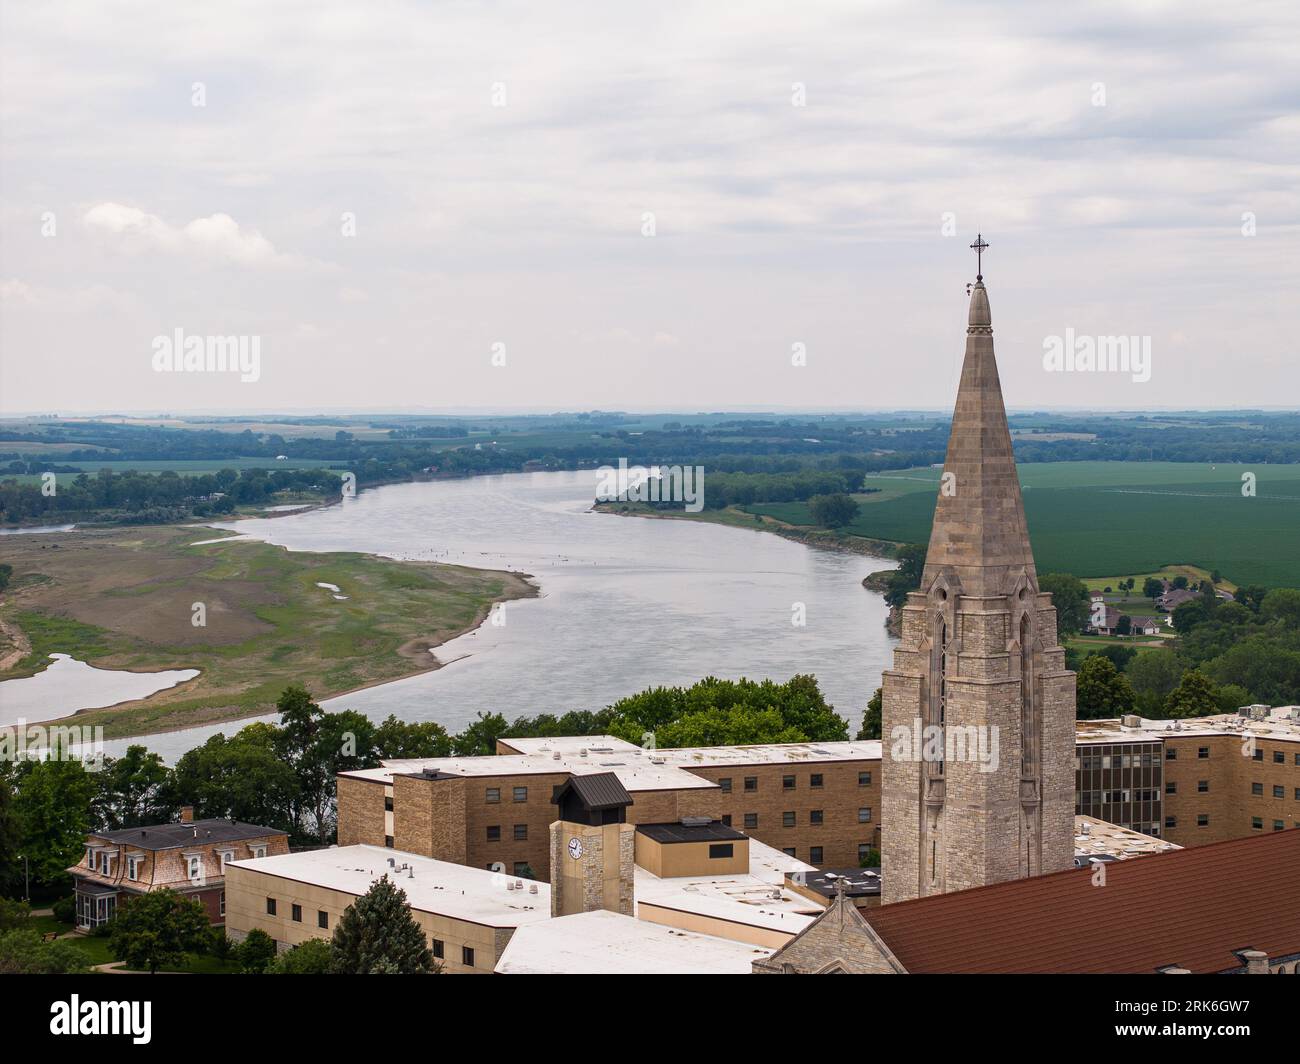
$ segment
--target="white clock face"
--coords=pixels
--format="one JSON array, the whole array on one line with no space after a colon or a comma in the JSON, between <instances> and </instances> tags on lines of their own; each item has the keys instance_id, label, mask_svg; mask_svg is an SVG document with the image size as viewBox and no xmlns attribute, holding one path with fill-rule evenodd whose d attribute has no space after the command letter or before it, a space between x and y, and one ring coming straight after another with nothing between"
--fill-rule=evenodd
<instances>
[{"instance_id":1,"label":"white clock face","mask_svg":"<svg viewBox=\"0 0 1300 1064\"><path fill-rule=\"evenodd\" d=\"M568 843L568 851L571 858L577 860L581 858L583 853L583 846L581 840L576 837L571 837Z\"/></svg>"}]
</instances>

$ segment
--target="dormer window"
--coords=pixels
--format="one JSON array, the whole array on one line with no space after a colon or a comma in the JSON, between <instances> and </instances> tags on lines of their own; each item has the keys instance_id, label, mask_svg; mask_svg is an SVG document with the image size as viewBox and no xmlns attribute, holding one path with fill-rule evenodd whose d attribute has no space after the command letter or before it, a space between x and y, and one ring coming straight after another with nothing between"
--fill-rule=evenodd
<instances>
[{"instance_id":1,"label":"dormer window","mask_svg":"<svg viewBox=\"0 0 1300 1064\"><path fill-rule=\"evenodd\" d=\"M117 854L106 850L100 852L100 873L107 876L112 876L112 863Z\"/></svg>"},{"instance_id":2,"label":"dormer window","mask_svg":"<svg viewBox=\"0 0 1300 1064\"><path fill-rule=\"evenodd\" d=\"M265 844L260 844L258 845L250 845L250 850L252 854L253 858L262 858L266 856L267 848Z\"/></svg>"},{"instance_id":3,"label":"dormer window","mask_svg":"<svg viewBox=\"0 0 1300 1064\"><path fill-rule=\"evenodd\" d=\"M134 881L138 881L141 863L143 859L140 857L127 857L127 875L129 880Z\"/></svg>"},{"instance_id":4,"label":"dormer window","mask_svg":"<svg viewBox=\"0 0 1300 1064\"><path fill-rule=\"evenodd\" d=\"M187 857L187 865L188 877L192 880L196 880L202 878L202 858L196 855Z\"/></svg>"},{"instance_id":5,"label":"dormer window","mask_svg":"<svg viewBox=\"0 0 1300 1064\"><path fill-rule=\"evenodd\" d=\"M221 874L225 874L227 862L234 860L234 850L224 850L219 852Z\"/></svg>"}]
</instances>

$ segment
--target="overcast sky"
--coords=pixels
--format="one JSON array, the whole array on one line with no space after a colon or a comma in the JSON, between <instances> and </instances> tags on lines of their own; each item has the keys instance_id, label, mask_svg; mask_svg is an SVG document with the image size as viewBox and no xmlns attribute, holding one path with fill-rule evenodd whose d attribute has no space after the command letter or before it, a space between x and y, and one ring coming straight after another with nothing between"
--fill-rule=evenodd
<instances>
[{"instance_id":1,"label":"overcast sky","mask_svg":"<svg viewBox=\"0 0 1300 1064\"><path fill-rule=\"evenodd\" d=\"M3 2L1 37L0 408L7 412L366 409L788 409L947 408L956 388L976 230L990 242L984 266L1006 399L1012 407L1300 406L1300 3L978 4L827 2L396 3ZM260 378L153 370L154 337L184 334L260 337ZM1045 372L1044 341L1073 333L1150 337L1151 375Z\"/></svg>"}]
</instances>

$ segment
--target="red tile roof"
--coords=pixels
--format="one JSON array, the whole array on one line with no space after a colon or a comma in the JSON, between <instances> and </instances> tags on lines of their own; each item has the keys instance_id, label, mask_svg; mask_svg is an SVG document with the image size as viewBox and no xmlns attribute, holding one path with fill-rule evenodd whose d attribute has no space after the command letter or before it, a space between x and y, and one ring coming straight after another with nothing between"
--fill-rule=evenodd
<instances>
[{"instance_id":1,"label":"red tile roof","mask_svg":"<svg viewBox=\"0 0 1300 1064\"><path fill-rule=\"evenodd\" d=\"M1148 973L1175 966L1206 974L1243 966L1235 951L1258 948L1275 960L1300 952L1300 828L1106 864L1106 885L1094 887L1090 870L1071 870L865 910L864 915L910 973Z\"/></svg>"}]
</instances>

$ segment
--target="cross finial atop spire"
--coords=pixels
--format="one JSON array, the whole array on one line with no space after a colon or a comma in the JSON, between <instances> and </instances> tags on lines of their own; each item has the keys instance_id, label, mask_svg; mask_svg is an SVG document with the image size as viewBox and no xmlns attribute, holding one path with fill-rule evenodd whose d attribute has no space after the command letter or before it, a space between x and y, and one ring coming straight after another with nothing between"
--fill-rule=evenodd
<instances>
[{"instance_id":1,"label":"cross finial atop spire","mask_svg":"<svg viewBox=\"0 0 1300 1064\"><path fill-rule=\"evenodd\" d=\"M977 252L977 281L982 281L982 251L986 249L989 245L982 240L982 235L977 233L977 241L968 246Z\"/></svg>"}]
</instances>

